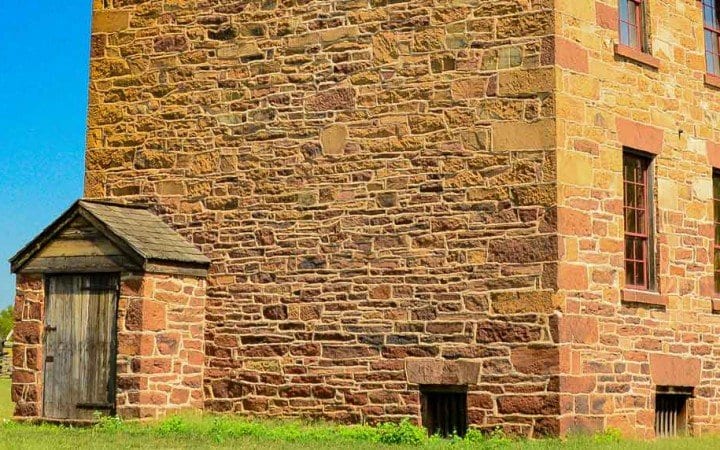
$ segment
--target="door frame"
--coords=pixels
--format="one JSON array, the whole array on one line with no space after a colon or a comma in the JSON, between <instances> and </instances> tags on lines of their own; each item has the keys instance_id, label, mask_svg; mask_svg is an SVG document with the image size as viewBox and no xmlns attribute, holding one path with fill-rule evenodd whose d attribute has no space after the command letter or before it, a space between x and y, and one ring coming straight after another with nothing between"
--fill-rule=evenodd
<instances>
[{"instance_id":1,"label":"door frame","mask_svg":"<svg viewBox=\"0 0 720 450\"><path fill-rule=\"evenodd\" d=\"M96 275L115 276L116 285L112 291L114 294L114 314L112 318L111 336L109 353L110 357L108 388L108 402L111 406L107 413L111 416L115 416L117 411L117 370L118 348L118 326L121 274L120 272L59 272L57 273L47 273L43 274L43 287L44 291L43 302L42 329L42 393L40 416L43 420L50 421L69 422L77 419L66 419L48 418L45 413L45 398L47 374L47 340L48 334L47 313L51 300L49 285L50 279L56 277L70 276L87 277Z\"/></svg>"}]
</instances>

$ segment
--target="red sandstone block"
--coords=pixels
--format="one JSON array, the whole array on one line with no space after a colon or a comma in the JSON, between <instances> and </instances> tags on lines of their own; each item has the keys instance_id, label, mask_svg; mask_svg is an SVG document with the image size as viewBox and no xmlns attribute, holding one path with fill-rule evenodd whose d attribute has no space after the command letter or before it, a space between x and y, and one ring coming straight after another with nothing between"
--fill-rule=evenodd
<instances>
[{"instance_id":1,"label":"red sandstone block","mask_svg":"<svg viewBox=\"0 0 720 450\"><path fill-rule=\"evenodd\" d=\"M170 403L179 405L180 404L184 404L188 403L190 396L190 390L188 389L177 388L173 388L170 397Z\"/></svg>"},{"instance_id":2,"label":"red sandstone block","mask_svg":"<svg viewBox=\"0 0 720 450\"><path fill-rule=\"evenodd\" d=\"M127 277L123 277L121 281L120 292L121 297L142 297L143 289L143 278L140 276L131 276Z\"/></svg>"},{"instance_id":3,"label":"red sandstone block","mask_svg":"<svg viewBox=\"0 0 720 450\"><path fill-rule=\"evenodd\" d=\"M564 417L560 418L560 422L559 426L561 435L565 436L572 435L590 435L604 430L604 418L600 417L588 417L576 415L577 416Z\"/></svg>"},{"instance_id":4,"label":"red sandstone block","mask_svg":"<svg viewBox=\"0 0 720 450\"><path fill-rule=\"evenodd\" d=\"M134 300L129 303L125 321L125 325L128 330L135 331L158 331L166 329L165 313L166 315L165 304L145 299L142 300Z\"/></svg>"},{"instance_id":5,"label":"red sandstone block","mask_svg":"<svg viewBox=\"0 0 720 450\"><path fill-rule=\"evenodd\" d=\"M26 348L26 367L31 370L41 371L44 365L44 360L43 356L44 352L43 348L39 346L34 347L30 347Z\"/></svg>"},{"instance_id":6,"label":"red sandstone block","mask_svg":"<svg viewBox=\"0 0 720 450\"><path fill-rule=\"evenodd\" d=\"M41 340L42 328L41 322L37 321L30 321L22 320L22 321L15 323L13 331L13 338L15 342L27 344L39 344Z\"/></svg>"},{"instance_id":7,"label":"red sandstone block","mask_svg":"<svg viewBox=\"0 0 720 450\"><path fill-rule=\"evenodd\" d=\"M520 395L502 396L498 398L498 411L502 414L516 414L539 415L551 415L559 413L559 397L554 393L549 395Z\"/></svg>"},{"instance_id":8,"label":"red sandstone block","mask_svg":"<svg viewBox=\"0 0 720 450\"><path fill-rule=\"evenodd\" d=\"M585 265L581 265L565 263L561 263L558 267L558 286L560 289L575 290L584 290L588 288L588 277L587 268Z\"/></svg>"},{"instance_id":9,"label":"red sandstone block","mask_svg":"<svg viewBox=\"0 0 720 450\"><path fill-rule=\"evenodd\" d=\"M559 353L556 347L525 346L523 347L514 348L511 353L511 361L515 369L521 373L538 375L549 374L557 374L559 370Z\"/></svg>"},{"instance_id":10,"label":"red sandstone block","mask_svg":"<svg viewBox=\"0 0 720 450\"><path fill-rule=\"evenodd\" d=\"M493 400L491 395L484 393L469 393L467 401L468 408L476 408L489 410L493 410Z\"/></svg>"},{"instance_id":11,"label":"red sandstone block","mask_svg":"<svg viewBox=\"0 0 720 450\"><path fill-rule=\"evenodd\" d=\"M167 404L167 396L165 393L154 391L140 391L138 395L138 403L145 405L157 405L162 406Z\"/></svg>"},{"instance_id":12,"label":"red sandstone block","mask_svg":"<svg viewBox=\"0 0 720 450\"><path fill-rule=\"evenodd\" d=\"M139 355L144 356L152 356L154 349L154 339L153 335L120 332L118 335L118 354L122 355L135 356Z\"/></svg>"},{"instance_id":13,"label":"red sandstone block","mask_svg":"<svg viewBox=\"0 0 720 450\"><path fill-rule=\"evenodd\" d=\"M720 144L715 142L707 141L706 144L706 149L708 162L712 167L720 169Z\"/></svg>"},{"instance_id":14,"label":"red sandstone block","mask_svg":"<svg viewBox=\"0 0 720 450\"><path fill-rule=\"evenodd\" d=\"M600 2L595 2L596 12L596 18L598 26L614 31L618 31L619 23L619 19L618 12L617 8L612 7Z\"/></svg>"},{"instance_id":15,"label":"red sandstone block","mask_svg":"<svg viewBox=\"0 0 720 450\"><path fill-rule=\"evenodd\" d=\"M598 342L598 323L597 319L593 317L577 316L567 316L560 317L559 326L559 335L561 343L570 343L593 344Z\"/></svg>"},{"instance_id":16,"label":"red sandstone block","mask_svg":"<svg viewBox=\"0 0 720 450\"><path fill-rule=\"evenodd\" d=\"M700 358L686 358L678 356L663 354L650 354L650 374L654 384L662 386L677 386L692 387L696 386L700 383L701 375L701 362Z\"/></svg>"},{"instance_id":17,"label":"red sandstone block","mask_svg":"<svg viewBox=\"0 0 720 450\"><path fill-rule=\"evenodd\" d=\"M555 44L555 59L557 64L561 67L583 73L589 73L588 51L579 44L561 37L556 37Z\"/></svg>"},{"instance_id":18,"label":"red sandstone block","mask_svg":"<svg viewBox=\"0 0 720 450\"><path fill-rule=\"evenodd\" d=\"M260 412L267 411L269 407L268 400L264 398L256 397L250 397L243 400L242 405L244 411L256 412Z\"/></svg>"},{"instance_id":19,"label":"red sandstone block","mask_svg":"<svg viewBox=\"0 0 720 450\"><path fill-rule=\"evenodd\" d=\"M25 363L25 346L16 345L13 350L12 361L13 366L15 369L22 368L26 368Z\"/></svg>"},{"instance_id":20,"label":"red sandstone block","mask_svg":"<svg viewBox=\"0 0 720 450\"><path fill-rule=\"evenodd\" d=\"M169 358L143 358L137 357L132 359L131 366L133 372L137 373L154 374L171 372L172 364L172 360Z\"/></svg>"},{"instance_id":21,"label":"red sandstone block","mask_svg":"<svg viewBox=\"0 0 720 450\"><path fill-rule=\"evenodd\" d=\"M180 347L181 335L175 332L170 332L166 333L161 333L156 336L155 340L157 344L158 352L163 355L172 355L177 354Z\"/></svg>"},{"instance_id":22,"label":"red sandstone block","mask_svg":"<svg viewBox=\"0 0 720 450\"><path fill-rule=\"evenodd\" d=\"M591 216L586 211L563 207L558 207L558 232L564 235L585 237L592 236L592 227Z\"/></svg>"},{"instance_id":23,"label":"red sandstone block","mask_svg":"<svg viewBox=\"0 0 720 450\"><path fill-rule=\"evenodd\" d=\"M36 379L36 371L14 369L11 376L13 384L30 384L35 383Z\"/></svg>"},{"instance_id":24,"label":"red sandstone block","mask_svg":"<svg viewBox=\"0 0 720 450\"><path fill-rule=\"evenodd\" d=\"M616 126L618 135L618 139L623 146L657 155L662 152L664 140L664 133L662 129L618 117L616 120Z\"/></svg>"},{"instance_id":25,"label":"red sandstone block","mask_svg":"<svg viewBox=\"0 0 720 450\"><path fill-rule=\"evenodd\" d=\"M594 391L596 386L596 381L595 376L562 376L561 381L562 391L566 393L576 394L585 393L590 393Z\"/></svg>"},{"instance_id":26,"label":"red sandstone block","mask_svg":"<svg viewBox=\"0 0 720 450\"><path fill-rule=\"evenodd\" d=\"M41 408L39 403L31 402L20 402L15 404L15 408L14 415L17 417L39 417Z\"/></svg>"},{"instance_id":27,"label":"red sandstone block","mask_svg":"<svg viewBox=\"0 0 720 450\"><path fill-rule=\"evenodd\" d=\"M361 393L345 392L344 396L346 404L351 405L359 406L366 405L369 401L367 393Z\"/></svg>"}]
</instances>

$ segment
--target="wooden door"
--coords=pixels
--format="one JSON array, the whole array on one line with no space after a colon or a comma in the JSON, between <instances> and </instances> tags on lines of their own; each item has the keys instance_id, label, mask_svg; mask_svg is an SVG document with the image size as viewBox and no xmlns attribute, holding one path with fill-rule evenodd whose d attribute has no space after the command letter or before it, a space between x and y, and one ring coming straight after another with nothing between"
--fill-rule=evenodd
<instances>
[{"instance_id":1,"label":"wooden door","mask_svg":"<svg viewBox=\"0 0 720 450\"><path fill-rule=\"evenodd\" d=\"M105 414L114 414L115 404L116 318L118 291L118 276L114 274L55 275L47 278L46 293L44 404L44 417L52 419L68 419L81 420L92 419L98 410Z\"/></svg>"}]
</instances>

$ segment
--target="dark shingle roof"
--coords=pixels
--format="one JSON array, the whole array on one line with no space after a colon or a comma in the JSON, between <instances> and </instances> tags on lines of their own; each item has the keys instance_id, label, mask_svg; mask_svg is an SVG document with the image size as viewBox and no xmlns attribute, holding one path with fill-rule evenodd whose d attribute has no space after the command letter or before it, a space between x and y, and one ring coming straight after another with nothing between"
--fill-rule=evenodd
<instances>
[{"instance_id":1,"label":"dark shingle roof","mask_svg":"<svg viewBox=\"0 0 720 450\"><path fill-rule=\"evenodd\" d=\"M178 262L196 264L209 264L210 260L196 248L188 242L177 232L171 228L156 215L144 208L132 207L84 200L80 200L79 206L89 212L94 217L105 225L113 233L127 243L130 247L147 260Z\"/></svg>"},{"instance_id":2,"label":"dark shingle roof","mask_svg":"<svg viewBox=\"0 0 720 450\"><path fill-rule=\"evenodd\" d=\"M69 209L20 251L10 260L13 272L18 272L43 248L50 242L72 221L79 217L84 217L94 227L114 243L121 246L134 259L142 259L145 269L163 270L160 266L186 267L194 273L198 270L205 274L211 262L206 256L146 207L118 204L97 200L79 200Z\"/></svg>"}]
</instances>

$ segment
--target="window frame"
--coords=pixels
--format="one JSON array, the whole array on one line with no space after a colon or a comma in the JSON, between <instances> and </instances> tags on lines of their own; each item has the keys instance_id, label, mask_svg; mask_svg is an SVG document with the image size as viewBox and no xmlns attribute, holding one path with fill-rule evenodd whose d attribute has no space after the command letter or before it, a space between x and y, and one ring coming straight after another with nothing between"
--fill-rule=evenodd
<instances>
[{"instance_id":1,"label":"window frame","mask_svg":"<svg viewBox=\"0 0 720 450\"><path fill-rule=\"evenodd\" d=\"M692 435L690 425L693 411L692 404L694 396L694 389L690 387L662 386L657 386L654 398L654 429L656 438L670 438L688 436Z\"/></svg>"},{"instance_id":2,"label":"window frame","mask_svg":"<svg viewBox=\"0 0 720 450\"><path fill-rule=\"evenodd\" d=\"M720 0L700 0L703 18L703 39L705 47L705 52L706 72L714 76L720 76L720 4ZM716 19L718 22L718 29L708 24L708 19L706 15L706 7L710 7L715 13ZM718 49L717 53L711 51L711 49L707 35L709 33L714 37ZM708 62L708 56L713 54L714 62L713 66L715 70L713 72Z\"/></svg>"},{"instance_id":3,"label":"window frame","mask_svg":"<svg viewBox=\"0 0 720 450\"><path fill-rule=\"evenodd\" d=\"M420 385L422 426L427 430L429 436L438 435L446 438L451 437L456 433L459 437L464 437L469 429L468 389L467 385ZM455 407L449 416L445 416L439 412L439 402L447 406L451 404ZM452 422L456 422L454 427Z\"/></svg>"},{"instance_id":4,"label":"window frame","mask_svg":"<svg viewBox=\"0 0 720 450\"><path fill-rule=\"evenodd\" d=\"M720 297L720 257L719 259L720 251L720 195L717 195L720 190L720 169L713 169L712 176L712 189L713 193L712 197L713 203L713 248L712 255L713 265L714 297Z\"/></svg>"},{"instance_id":5,"label":"window frame","mask_svg":"<svg viewBox=\"0 0 720 450\"><path fill-rule=\"evenodd\" d=\"M618 37L620 44L626 47L648 54L650 53L647 36L646 5L646 0L619 0L618 11L618 18L619 24L618 33ZM634 4L637 9L635 23L631 23L627 17L623 19L622 12L622 3L626 4L626 10L629 11L629 5ZM632 28L634 28L637 45L632 45L628 42L623 42L623 27L627 27L629 38Z\"/></svg>"},{"instance_id":6,"label":"window frame","mask_svg":"<svg viewBox=\"0 0 720 450\"><path fill-rule=\"evenodd\" d=\"M654 179L653 175L654 161L653 156L627 147L623 147L623 185L624 255L625 289L644 291L657 291L655 260L655 214L654 189ZM629 158L641 161L642 176L640 181L629 182L626 176L626 161ZM642 213L643 219L644 232L628 231L627 213L628 209L633 209ZM644 191L642 207L636 207L628 202L628 185L641 186ZM628 253L628 239L641 240L642 250L641 259L629 258ZM642 270L642 283L630 282L628 267L629 262L636 268L639 262ZM636 271L632 281L638 280Z\"/></svg>"}]
</instances>

